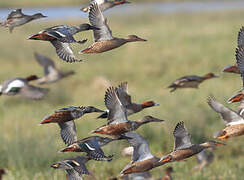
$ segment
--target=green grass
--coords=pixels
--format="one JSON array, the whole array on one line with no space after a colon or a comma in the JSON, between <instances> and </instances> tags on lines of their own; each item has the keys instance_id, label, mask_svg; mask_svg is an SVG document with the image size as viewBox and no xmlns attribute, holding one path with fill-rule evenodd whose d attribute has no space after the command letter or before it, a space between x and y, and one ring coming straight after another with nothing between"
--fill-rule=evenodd
<instances>
[{"instance_id":1,"label":"green grass","mask_svg":"<svg viewBox=\"0 0 244 180\"><path fill-rule=\"evenodd\" d=\"M149 40L145 43L132 43L106 53L94 55L76 55L84 59L83 63L68 64L58 59L53 48L50 43L38 41L30 41L26 40L28 36L39 31L44 28L59 24L80 24L80 20L75 21L57 22L36 21L15 29L13 34L9 34L7 29L0 28L0 57L1 61L0 82L6 79L14 77L23 77L33 74L42 75L42 70L32 56L35 51L54 59L58 67L67 70L72 69L76 71L76 75L55 84L44 86L50 89L48 96L43 101L35 101L25 100L18 97L0 97L0 133L0 167L5 167L8 171L5 180L31 180L35 179L42 180L50 179L57 180L65 179L63 171L56 171L50 168L51 164L63 158L78 155L74 153L66 154L56 153L64 146L59 136L59 127L55 124L38 126L42 118L57 109L71 105L92 105L105 109L103 101L106 88L106 83L98 79L106 79L113 85L117 85L123 81L129 81L129 90L135 102L140 102L154 99L161 106L149 109L130 117L133 121L146 115L150 115L167 120L161 124L148 124L136 131L142 134L148 140L152 153L158 156L163 155L172 150L174 142L172 132L177 122L184 121L192 137L193 143L200 143L207 139L211 139L214 132L224 127L224 124L219 117L206 103L207 96L213 94L220 102L225 103L228 97L241 88L241 80L238 75L222 74L220 78L207 81L200 85L200 90L189 89L179 90L171 94L166 87L174 80L181 76L193 74L202 75L210 72L219 73L225 64L233 64L237 33L243 24L244 12L225 12L221 13L198 14L152 15L144 14L128 18L118 17L109 17L109 24L113 31L114 36L124 37L129 34L135 34ZM163 170L168 166L175 168L174 179L194 179L198 180L213 179L241 179L244 174L244 147L243 137L228 139L227 146L216 149L214 162L202 172L192 172L192 168L196 162L195 158L189 159L185 162L177 162L157 168L151 171L154 177L158 178L164 174ZM88 162L88 169L95 174L97 179L107 179L112 176L117 176L124 166L129 163L131 159L120 157L120 150L129 145L125 142L114 142L104 148L105 154L115 154L113 162L98 162L92 161ZM95 120L96 114L90 114L76 121L78 137L82 138L90 135L90 131L105 123L105 120ZM76 34L75 39L89 38L85 46L73 45L75 53L92 43L92 32ZM232 108L236 108L236 105L228 105Z\"/></svg>"}]
</instances>

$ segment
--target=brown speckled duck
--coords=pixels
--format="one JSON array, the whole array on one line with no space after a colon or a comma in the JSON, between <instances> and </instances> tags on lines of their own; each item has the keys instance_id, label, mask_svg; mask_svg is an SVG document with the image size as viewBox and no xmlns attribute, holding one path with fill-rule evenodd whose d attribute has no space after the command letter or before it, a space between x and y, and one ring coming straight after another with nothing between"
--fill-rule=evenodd
<instances>
[{"instance_id":1,"label":"brown speckled duck","mask_svg":"<svg viewBox=\"0 0 244 180\"><path fill-rule=\"evenodd\" d=\"M77 141L76 128L74 120L79 118L83 116L85 114L95 112L105 112L92 106L82 107L71 106L69 107L68 107L57 110L52 114L44 117L40 124L54 123L58 123L58 124L60 128L60 134L65 144L71 145L73 143Z\"/></svg>"},{"instance_id":2,"label":"brown speckled duck","mask_svg":"<svg viewBox=\"0 0 244 180\"><path fill-rule=\"evenodd\" d=\"M28 83L31 81L36 80L39 78L35 75L31 75L26 78L13 78L5 81L1 84L0 85L0 95L4 95L11 96L20 95L20 96L28 99L39 100L43 98L46 94L47 93L47 89L34 86Z\"/></svg>"},{"instance_id":3,"label":"brown speckled duck","mask_svg":"<svg viewBox=\"0 0 244 180\"><path fill-rule=\"evenodd\" d=\"M161 122L165 121L155 118L151 116L146 116L141 119L142 120L135 121L131 121L127 119L126 109L125 108L122 104L117 95L115 87L111 87L107 89L105 96L105 104L109 111L108 118L108 123L105 125L100 127L93 131L91 132L95 133L104 134L114 136L120 136L125 133L131 131L138 129L141 125L152 122Z\"/></svg>"},{"instance_id":4,"label":"brown speckled duck","mask_svg":"<svg viewBox=\"0 0 244 180\"><path fill-rule=\"evenodd\" d=\"M99 7L102 12L115 6L122 5L122 4L131 3L126 0L112 0L114 1L110 0L112 1L108 0L91 0L91 3L95 2L97 3ZM86 12L88 12L90 7L90 6L82 8L81 7L81 11Z\"/></svg>"},{"instance_id":5,"label":"brown speckled duck","mask_svg":"<svg viewBox=\"0 0 244 180\"><path fill-rule=\"evenodd\" d=\"M45 56L43 56L37 53L34 53L34 55L38 63L43 67L44 71L44 77L38 79L37 82L39 84L53 83L58 81L64 78L74 74L74 71L63 72L57 69L55 66L54 61L49 58Z\"/></svg>"},{"instance_id":6,"label":"brown speckled duck","mask_svg":"<svg viewBox=\"0 0 244 180\"><path fill-rule=\"evenodd\" d=\"M66 176L67 180L82 180L82 175L84 174L88 175L90 174L85 165L86 162L90 160L88 159L90 158L79 156L71 158L70 158L63 160L51 165L52 168L57 169L62 169L66 170L67 175Z\"/></svg>"},{"instance_id":7,"label":"brown speckled duck","mask_svg":"<svg viewBox=\"0 0 244 180\"><path fill-rule=\"evenodd\" d=\"M199 144L192 144L190 139L190 135L187 131L184 126L184 122L179 122L176 126L174 132L173 132L175 140L175 145L174 150L170 153L162 157L161 158L159 161L161 163L165 163L177 161L181 161L183 160L199 153L205 149L214 147L225 144L214 141L209 141Z\"/></svg>"},{"instance_id":8,"label":"brown speckled duck","mask_svg":"<svg viewBox=\"0 0 244 180\"><path fill-rule=\"evenodd\" d=\"M219 76L217 76L212 73L209 73L203 76L194 76L196 75L186 76L182 77L173 82L170 86L167 87L169 88L173 88L169 91L172 92L179 88L198 88L199 84L208 79L214 78L217 77Z\"/></svg>"},{"instance_id":9,"label":"brown speckled duck","mask_svg":"<svg viewBox=\"0 0 244 180\"><path fill-rule=\"evenodd\" d=\"M208 99L208 103L213 110L220 114L221 118L225 121L226 125L226 127L222 130L218 132L215 133L214 137L219 139L222 140L229 139L227 138L244 135L244 121L243 117L236 112L226 107L222 104L217 101L216 101L214 97L209 97Z\"/></svg>"},{"instance_id":10,"label":"brown speckled duck","mask_svg":"<svg viewBox=\"0 0 244 180\"><path fill-rule=\"evenodd\" d=\"M0 22L0 26L7 27L9 28L10 33L13 31L14 27L20 26L25 24L33 20L34 20L47 17L48 16L41 15L43 14L39 13L32 15L26 15L22 13L22 9L17 9L15 10L14 10L8 15L7 20L1 23Z\"/></svg>"},{"instance_id":11,"label":"brown speckled duck","mask_svg":"<svg viewBox=\"0 0 244 180\"><path fill-rule=\"evenodd\" d=\"M130 35L126 38L117 38L112 36L112 32L109 27L107 23L107 21L103 16L103 15L96 2L92 2L91 5L89 13L89 20L91 24L100 29L95 29L93 30L94 40L95 42L87 48L79 52L80 54L83 53L102 53L119 47L125 44L130 42L141 41L145 41L147 40L137 37L139 36L134 35Z\"/></svg>"},{"instance_id":12,"label":"brown speckled duck","mask_svg":"<svg viewBox=\"0 0 244 180\"><path fill-rule=\"evenodd\" d=\"M117 89L116 87L116 92L119 99L122 104L125 108L128 116L141 111L146 108L157 106L159 106L159 104L158 104L153 101L146 101L141 104L133 103L129 94L128 89L128 83L126 82L122 82L118 87ZM107 118L108 116L108 110L105 111L105 112L101 114L98 118Z\"/></svg>"}]
</instances>

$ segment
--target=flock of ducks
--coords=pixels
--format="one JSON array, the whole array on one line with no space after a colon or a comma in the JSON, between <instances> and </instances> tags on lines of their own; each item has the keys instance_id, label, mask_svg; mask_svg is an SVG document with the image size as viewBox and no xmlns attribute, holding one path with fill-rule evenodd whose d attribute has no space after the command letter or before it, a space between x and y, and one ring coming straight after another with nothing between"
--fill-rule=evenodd
<instances>
[{"instance_id":1,"label":"flock of ducks","mask_svg":"<svg viewBox=\"0 0 244 180\"><path fill-rule=\"evenodd\" d=\"M80 180L84 174L90 174L85 164L90 160L101 161L112 161L114 155L105 155L102 147L113 141L125 140L131 145L129 153L123 153L131 156L131 162L122 169L121 174L121 178L126 179L147 179L151 178L149 170L176 161L183 161L187 158L197 155L199 163L194 169L201 169L213 160L213 153L205 150L226 144L211 140L198 144L193 144L183 121L176 124L173 134L174 140L174 149L167 154L161 157L157 157L151 153L147 140L142 136L134 131L141 126L153 122L163 122L165 121L148 115L136 121L129 120L128 116L132 115L141 111L146 108L154 107L160 105L152 101L147 101L140 104L133 102L128 90L128 82L123 82L117 87L110 87L106 89L104 101L107 110L101 110L93 106L71 106L56 110L51 114L44 117L40 124L58 124L60 128L60 135L66 147L62 148L59 152L65 153L66 152L85 153L85 156L80 156L73 157L59 161L50 166L55 169L62 169L66 170L68 180ZM84 44L87 40L75 40L73 35L82 31L93 30L94 43L78 53L102 53L119 47L129 42L142 41L147 41L135 35L130 35L126 38L121 38L113 37L112 33L102 12L112 7L130 2L123 0L116 0L112 1L102 0L93 0L88 7L82 8L81 11L87 12L90 24L83 24L76 26L62 25L50 27L43 30L33 35L28 39L35 40L49 41L54 47L59 58L67 62L77 62L81 61L76 58L70 45L72 43ZM56 82L75 73L74 71L64 72L56 68L54 62L50 59L37 53L34 54L37 61L44 69L44 77L39 77L32 75L25 78L18 77L4 81L0 86L0 95L9 95L7 96L19 95L25 98L40 100L47 94L48 90L31 84L33 80L39 85ZM220 103L211 95L207 101L210 107L219 114L226 124L225 128L215 133L213 137L220 140L224 140L232 137L244 135L244 121L243 117L244 103L244 89L242 89L228 100L229 103L240 102L240 105L237 111L232 110ZM98 118L107 118L107 123L91 132L95 134L106 135L106 137L96 135L80 139L77 138L77 133L75 121L88 113L99 113ZM15 27L28 23L33 20L46 17L40 13L32 15L27 15L23 14L21 9L16 9L9 14L6 21L0 24L2 27L8 27L11 33ZM236 65L232 66L226 66L222 72L241 74L244 87L244 28L241 28L238 37L238 43L236 51ZM179 88L198 88L199 84L208 79L219 77L211 73L201 76L185 76L174 81L168 88L172 88L171 93ZM171 173L173 172L172 166L166 169L166 175L161 179L166 180L172 179ZM0 169L0 178L5 173L4 169Z\"/></svg>"}]
</instances>

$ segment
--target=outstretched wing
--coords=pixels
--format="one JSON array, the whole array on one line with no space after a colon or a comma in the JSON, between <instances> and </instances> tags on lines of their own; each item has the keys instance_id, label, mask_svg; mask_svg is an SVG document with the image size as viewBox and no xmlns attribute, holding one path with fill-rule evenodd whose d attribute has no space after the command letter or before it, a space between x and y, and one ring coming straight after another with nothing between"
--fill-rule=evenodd
<instances>
[{"instance_id":1,"label":"outstretched wing","mask_svg":"<svg viewBox=\"0 0 244 180\"><path fill-rule=\"evenodd\" d=\"M12 11L10 11L12 12L8 15L7 20L13 18L19 18L23 16L22 9L16 9Z\"/></svg>"},{"instance_id":2,"label":"outstretched wing","mask_svg":"<svg viewBox=\"0 0 244 180\"><path fill-rule=\"evenodd\" d=\"M192 146L191 140L190 139L190 135L187 131L184 126L184 122L182 121L177 124L173 133L175 140L175 145L174 150L176 150L188 148Z\"/></svg>"},{"instance_id":3,"label":"outstretched wing","mask_svg":"<svg viewBox=\"0 0 244 180\"><path fill-rule=\"evenodd\" d=\"M77 141L76 128L75 123L72 119L72 121L70 121L62 123L58 123L61 130L60 131L61 138L62 138L65 144L70 145Z\"/></svg>"},{"instance_id":4,"label":"outstretched wing","mask_svg":"<svg viewBox=\"0 0 244 180\"><path fill-rule=\"evenodd\" d=\"M243 121L244 119L234 111L226 107L222 104L215 100L215 98L210 96L207 101L210 107L215 111L220 114L221 118L225 121L226 124L233 122Z\"/></svg>"},{"instance_id":5,"label":"outstretched wing","mask_svg":"<svg viewBox=\"0 0 244 180\"><path fill-rule=\"evenodd\" d=\"M242 79L243 83L243 88L244 86L244 47L240 47L236 49L236 61L241 74Z\"/></svg>"},{"instance_id":6,"label":"outstretched wing","mask_svg":"<svg viewBox=\"0 0 244 180\"><path fill-rule=\"evenodd\" d=\"M127 117L126 111L119 99L117 95L116 91L114 87L111 87L107 89L105 96L105 104L108 109L109 109L108 121L109 125L111 123L121 123L128 122Z\"/></svg>"},{"instance_id":7,"label":"outstretched wing","mask_svg":"<svg viewBox=\"0 0 244 180\"><path fill-rule=\"evenodd\" d=\"M89 16L89 20L91 25L96 27L100 29L99 30L95 29L93 29L94 38L95 42L109 40L113 39L112 32L109 27L107 23L107 21L104 17L99 8L97 3L96 2L92 2L90 6Z\"/></svg>"},{"instance_id":8,"label":"outstretched wing","mask_svg":"<svg viewBox=\"0 0 244 180\"><path fill-rule=\"evenodd\" d=\"M121 83L117 89L116 89L118 97L120 100L123 106L125 106L125 107L131 104L132 103L131 101L131 97L128 93L128 83L126 82L122 82L124 83Z\"/></svg>"}]
</instances>

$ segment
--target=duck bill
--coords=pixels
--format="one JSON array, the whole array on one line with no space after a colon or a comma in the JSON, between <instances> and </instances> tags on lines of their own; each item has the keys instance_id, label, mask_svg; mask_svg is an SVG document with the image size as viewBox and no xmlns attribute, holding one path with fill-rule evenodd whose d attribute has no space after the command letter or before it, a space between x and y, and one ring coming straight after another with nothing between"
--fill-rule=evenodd
<instances>
[{"instance_id":1,"label":"duck bill","mask_svg":"<svg viewBox=\"0 0 244 180\"><path fill-rule=\"evenodd\" d=\"M141 38L137 38L137 41L143 41L144 42L148 40Z\"/></svg>"},{"instance_id":2,"label":"duck bill","mask_svg":"<svg viewBox=\"0 0 244 180\"><path fill-rule=\"evenodd\" d=\"M36 35L33 35L27 39L31 40L40 40L41 36L40 38L40 34L34 34Z\"/></svg>"},{"instance_id":3,"label":"duck bill","mask_svg":"<svg viewBox=\"0 0 244 180\"><path fill-rule=\"evenodd\" d=\"M128 3L132 3L126 0L117 0L113 2L115 3L114 4L118 5Z\"/></svg>"},{"instance_id":4,"label":"duck bill","mask_svg":"<svg viewBox=\"0 0 244 180\"><path fill-rule=\"evenodd\" d=\"M218 146L225 146L226 144L218 142L217 141L215 145Z\"/></svg>"},{"instance_id":5,"label":"duck bill","mask_svg":"<svg viewBox=\"0 0 244 180\"><path fill-rule=\"evenodd\" d=\"M243 99L244 95L241 93L239 93L235 95L230 98L229 98L227 102L230 103L239 102Z\"/></svg>"},{"instance_id":6,"label":"duck bill","mask_svg":"<svg viewBox=\"0 0 244 180\"><path fill-rule=\"evenodd\" d=\"M169 161L173 158L169 157L166 157L168 158L160 159L160 161L158 162L164 163L171 162Z\"/></svg>"}]
</instances>

